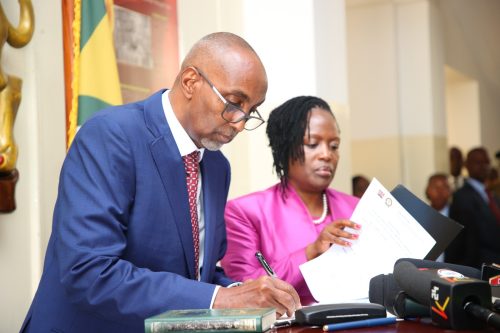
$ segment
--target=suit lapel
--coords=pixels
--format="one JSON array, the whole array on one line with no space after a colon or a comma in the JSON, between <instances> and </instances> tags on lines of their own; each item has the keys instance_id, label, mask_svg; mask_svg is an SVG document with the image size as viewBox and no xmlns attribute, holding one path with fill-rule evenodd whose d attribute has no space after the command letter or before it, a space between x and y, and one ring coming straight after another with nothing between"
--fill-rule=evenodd
<instances>
[{"instance_id":1,"label":"suit lapel","mask_svg":"<svg viewBox=\"0 0 500 333\"><path fill-rule=\"evenodd\" d=\"M482 209L489 209L488 204L485 200L472 185L467 182L464 185L471 194L472 197L474 197L474 199Z\"/></svg>"},{"instance_id":2,"label":"suit lapel","mask_svg":"<svg viewBox=\"0 0 500 333\"><path fill-rule=\"evenodd\" d=\"M146 100L144 114L146 124L153 134L155 138L150 144L150 150L167 196L169 205L177 227L185 255L185 259L189 268L189 273L191 278L195 278L194 257L194 249L187 190L184 165L176 144L164 115L163 108L161 102L161 91L150 98Z\"/></svg>"}]
</instances>

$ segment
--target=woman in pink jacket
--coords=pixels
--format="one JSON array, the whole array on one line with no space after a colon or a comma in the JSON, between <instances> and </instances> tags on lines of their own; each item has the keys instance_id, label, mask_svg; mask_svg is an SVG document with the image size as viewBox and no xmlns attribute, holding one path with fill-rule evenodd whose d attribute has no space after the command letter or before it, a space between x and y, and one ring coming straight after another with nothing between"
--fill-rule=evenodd
<instances>
[{"instance_id":1,"label":"woman in pink jacket","mask_svg":"<svg viewBox=\"0 0 500 333\"><path fill-rule=\"evenodd\" d=\"M334 177L339 158L340 132L338 124L328 104L320 98L309 96L300 96L289 100L271 112L266 129L272 151L275 170L280 179L279 183L265 190L250 194L228 201L225 212L228 247L222 265L229 277L241 281L256 278L266 273L255 256L256 251L260 251L274 270L277 276L293 285L301 298L302 305L312 304L314 300L299 270L299 265L320 255L331 246L350 246L350 240L358 238L357 234L347 232L344 228L358 229L362 227L349 219L359 199L347 194L328 188Z\"/></svg>"}]
</instances>

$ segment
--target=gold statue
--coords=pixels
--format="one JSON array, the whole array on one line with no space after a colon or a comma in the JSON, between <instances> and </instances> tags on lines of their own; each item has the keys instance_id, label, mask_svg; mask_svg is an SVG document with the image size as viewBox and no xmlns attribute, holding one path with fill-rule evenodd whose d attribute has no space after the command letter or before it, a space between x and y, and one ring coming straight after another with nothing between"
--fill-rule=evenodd
<instances>
[{"instance_id":1,"label":"gold statue","mask_svg":"<svg viewBox=\"0 0 500 333\"><path fill-rule=\"evenodd\" d=\"M10 212L15 210L15 204L14 195L15 185L18 179L18 173L16 166L18 150L13 135L13 127L17 112L21 99L21 93L22 81L20 78L6 74L1 67L1 55L3 46L6 42L13 47L18 48L25 46L31 40L34 29L34 16L32 4L30 0L19 0L20 8L20 16L19 23L17 28L13 27L7 18L0 2L0 212Z\"/></svg>"}]
</instances>

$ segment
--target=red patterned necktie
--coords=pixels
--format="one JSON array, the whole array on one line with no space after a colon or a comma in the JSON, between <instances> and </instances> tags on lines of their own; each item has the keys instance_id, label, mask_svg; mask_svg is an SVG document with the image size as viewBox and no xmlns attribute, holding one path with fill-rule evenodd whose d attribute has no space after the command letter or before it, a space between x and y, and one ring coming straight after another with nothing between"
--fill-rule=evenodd
<instances>
[{"instance_id":1,"label":"red patterned necktie","mask_svg":"<svg viewBox=\"0 0 500 333\"><path fill-rule=\"evenodd\" d=\"M190 211L193 239L195 258L195 274L196 280L198 277L199 253L199 227L198 223L197 202L198 179L199 167L199 151L195 151L183 157L186 173L186 179L188 194Z\"/></svg>"},{"instance_id":2,"label":"red patterned necktie","mask_svg":"<svg viewBox=\"0 0 500 333\"><path fill-rule=\"evenodd\" d=\"M490 208L494 215L496 219L498 224L500 225L500 209L497 205L494 197L492 191L488 190L486 190L486 191L488 198L488 203Z\"/></svg>"}]
</instances>

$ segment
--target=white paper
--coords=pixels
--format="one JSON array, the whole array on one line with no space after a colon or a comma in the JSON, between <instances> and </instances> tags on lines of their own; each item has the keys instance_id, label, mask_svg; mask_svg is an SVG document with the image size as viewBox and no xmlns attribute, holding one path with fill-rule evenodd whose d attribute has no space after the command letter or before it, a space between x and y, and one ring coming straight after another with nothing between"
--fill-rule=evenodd
<instances>
[{"instance_id":1,"label":"white paper","mask_svg":"<svg viewBox=\"0 0 500 333\"><path fill-rule=\"evenodd\" d=\"M383 187L378 180L374 178L353 213L351 220L362 225L361 231L345 228L351 232L359 234L359 240L351 241L352 247L342 247L335 244L327 251L318 257L301 265L300 269L313 296L319 303L337 303L368 298L369 280L376 275L392 273L395 261L405 257L423 259L435 244L435 240L427 232L397 201L388 190Z\"/></svg>"}]
</instances>

